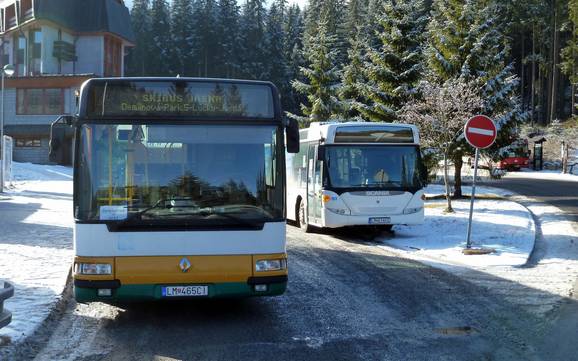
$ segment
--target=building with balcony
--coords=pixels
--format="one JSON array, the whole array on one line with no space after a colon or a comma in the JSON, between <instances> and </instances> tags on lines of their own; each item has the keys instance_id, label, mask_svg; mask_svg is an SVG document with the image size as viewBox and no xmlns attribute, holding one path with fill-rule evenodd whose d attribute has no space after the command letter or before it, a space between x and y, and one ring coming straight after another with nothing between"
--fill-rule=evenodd
<instances>
[{"instance_id":1,"label":"building with balcony","mask_svg":"<svg viewBox=\"0 0 578 361\"><path fill-rule=\"evenodd\" d=\"M21 162L48 163L48 148L50 125L60 114L74 114L76 110L75 94L85 80L93 77L114 76L123 76L125 51L134 41L129 12L122 0L0 0L0 59L2 64L13 64L16 70L13 76L5 79L4 103L5 107L5 133L14 139L13 160Z\"/></svg>"}]
</instances>

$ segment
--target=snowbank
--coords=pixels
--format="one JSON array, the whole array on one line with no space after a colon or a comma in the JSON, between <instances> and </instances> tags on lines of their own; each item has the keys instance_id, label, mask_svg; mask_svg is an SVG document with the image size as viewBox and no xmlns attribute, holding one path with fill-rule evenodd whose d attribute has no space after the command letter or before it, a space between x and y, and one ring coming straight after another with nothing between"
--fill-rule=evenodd
<instances>
[{"instance_id":1,"label":"snowbank","mask_svg":"<svg viewBox=\"0 0 578 361\"><path fill-rule=\"evenodd\" d=\"M58 301L65 286L72 258L72 169L64 167L28 164L24 163L13 163L13 182L7 188L7 192L0 196L0 276L0 280L10 281L15 287L15 296L4 303L5 307L13 312L13 319L10 325L0 330L0 335L9 337L14 344L34 332Z\"/></svg>"},{"instance_id":2,"label":"snowbank","mask_svg":"<svg viewBox=\"0 0 578 361\"><path fill-rule=\"evenodd\" d=\"M462 254L462 250L465 246L470 203L469 200L455 200L451 203L456 213L445 213L446 200L427 200L425 211L425 223L421 225L395 227L395 237L380 239L386 247L392 247L396 250L419 259L429 259L439 263L451 265L465 265L477 267L494 266L519 266L525 264L534 246L535 234L535 226L531 214L523 205L507 200L494 200L480 199L475 202L472 230L472 245L496 249L495 254L468 256ZM485 195L508 195L507 191L485 187L478 187L475 193ZM435 195L442 193L444 186L432 185L426 189L426 194ZM471 192L471 187L463 187L464 195Z\"/></svg>"},{"instance_id":3,"label":"snowbank","mask_svg":"<svg viewBox=\"0 0 578 361\"><path fill-rule=\"evenodd\" d=\"M466 244L466 237L469 207L469 201L453 201L454 214L443 213L446 206L445 200L427 201L426 210L426 220L423 225L397 227L395 237L390 239L382 239L387 245L422 256L434 258L438 261L456 264L482 266L519 266L525 263L533 247L535 231L531 216L523 206L508 201L480 200L476 202L472 232L472 245L496 249L496 253L487 255L467 256L461 253Z\"/></svg>"}]
</instances>

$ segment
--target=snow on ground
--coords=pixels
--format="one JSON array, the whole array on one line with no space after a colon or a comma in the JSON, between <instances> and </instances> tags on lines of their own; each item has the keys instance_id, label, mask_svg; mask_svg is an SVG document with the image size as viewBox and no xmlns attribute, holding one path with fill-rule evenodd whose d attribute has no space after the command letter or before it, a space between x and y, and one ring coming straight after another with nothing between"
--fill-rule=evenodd
<instances>
[{"instance_id":1,"label":"snow on ground","mask_svg":"<svg viewBox=\"0 0 578 361\"><path fill-rule=\"evenodd\" d=\"M67 167L39 165L24 163L13 163L13 178L5 193L0 195L0 280L11 282L15 287L15 296L5 302L5 307L13 313L12 324L0 330L0 335L9 337L14 344L34 332L58 301L65 286L72 258L72 169Z\"/></svg>"},{"instance_id":2,"label":"snow on ground","mask_svg":"<svg viewBox=\"0 0 578 361\"><path fill-rule=\"evenodd\" d=\"M396 227L395 236L391 238L385 238L381 240L387 245L412 254L418 257L429 258L438 262L454 265L467 265L476 267L487 266L519 266L525 264L533 248L535 236L535 227L531 214L523 205L507 200L479 200L475 201L472 229L472 246L492 248L497 252L486 255L464 255L461 251L465 248L470 204L469 200L454 200L452 203L455 213L446 213L447 202L442 199L426 201L425 210L425 221L423 225L403 226ZM433 185L426 188L426 195L441 194L443 186ZM497 189L483 188L478 188L477 193L486 195L491 194L506 193ZM464 187L464 193L470 193L469 187Z\"/></svg>"},{"instance_id":3,"label":"snow on ground","mask_svg":"<svg viewBox=\"0 0 578 361\"><path fill-rule=\"evenodd\" d=\"M556 315L552 311L559 307L565 300L572 296L574 284L578 278L578 226L573 222L559 209L504 190L487 187L476 187L476 194L491 195L499 195L527 207L536 219L537 237L534 261L521 267L513 267L505 262L488 262L484 264L474 259L482 256L468 256L467 263L460 263L462 255L452 253L452 248L465 238L466 230L461 219L456 221L456 229L438 226L436 232L429 231L425 234L422 226L407 227L399 228L404 234L422 232L424 237L436 239L442 238L437 232L446 232L449 236L462 235L462 239L455 239L453 247L448 240L437 248L421 244L422 250L412 249L403 244L403 238L397 246L391 245L392 239L383 239L382 247L407 257L444 269L481 286L511 302L518 305L539 316L546 317ZM512 230L504 231L506 222L490 215L497 222L496 229L501 229L503 233L486 228L487 231L506 239L505 234L509 237ZM439 195L444 191L441 185L431 185L425 190L428 195ZM485 207L482 201L476 201L475 211L483 208L490 213L496 213L500 208ZM440 210L435 206L426 208L426 223L428 214L437 214ZM471 187L462 187L465 195L471 193ZM501 238L491 239L487 232L488 244ZM428 201L428 204L435 204L444 200ZM475 236L477 227L474 222L473 230ZM518 230L512 227L514 232L519 235ZM509 211L508 218L514 214ZM474 236L474 241L481 239ZM511 250L501 255L507 255Z\"/></svg>"}]
</instances>

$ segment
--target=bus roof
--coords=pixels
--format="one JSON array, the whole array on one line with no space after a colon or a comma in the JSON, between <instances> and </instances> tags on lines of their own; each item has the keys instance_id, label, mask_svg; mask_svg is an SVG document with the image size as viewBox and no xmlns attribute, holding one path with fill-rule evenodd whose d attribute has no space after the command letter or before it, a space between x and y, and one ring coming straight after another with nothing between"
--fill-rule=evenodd
<instances>
[{"instance_id":1,"label":"bus roof","mask_svg":"<svg viewBox=\"0 0 578 361\"><path fill-rule=\"evenodd\" d=\"M271 82L246 80L178 77L126 77L124 78L97 78L87 80L81 87L79 117L95 119L163 119L212 120L227 120L280 121L282 117L278 91Z\"/></svg>"},{"instance_id":2,"label":"bus roof","mask_svg":"<svg viewBox=\"0 0 578 361\"><path fill-rule=\"evenodd\" d=\"M419 144L419 133L417 127L411 124L388 123L366 122L329 122L325 123L315 122L310 124L309 128L300 130L300 137L302 142L313 141L321 141L325 144L349 144L353 143L358 144Z\"/></svg>"}]
</instances>

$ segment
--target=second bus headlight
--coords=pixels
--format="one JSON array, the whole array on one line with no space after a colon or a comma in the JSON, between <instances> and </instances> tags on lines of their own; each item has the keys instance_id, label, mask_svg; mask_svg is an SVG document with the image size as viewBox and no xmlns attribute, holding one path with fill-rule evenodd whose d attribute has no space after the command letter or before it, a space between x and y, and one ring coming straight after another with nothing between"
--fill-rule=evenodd
<instances>
[{"instance_id":1,"label":"second bus headlight","mask_svg":"<svg viewBox=\"0 0 578 361\"><path fill-rule=\"evenodd\" d=\"M273 259L271 260L259 260L256 262L255 269L258 272L283 270L287 268L287 266L286 259Z\"/></svg>"},{"instance_id":2,"label":"second bus headlight","mask_svg":"<svg viewBox=\"0 0 578 361\"><path fill-rule=\"evenodd\" d=\"M76 273L87 275L108 275L112 274L112 265L108 264L97 264L85 263L77 264Z\"/></svg>"}]
</instances>

